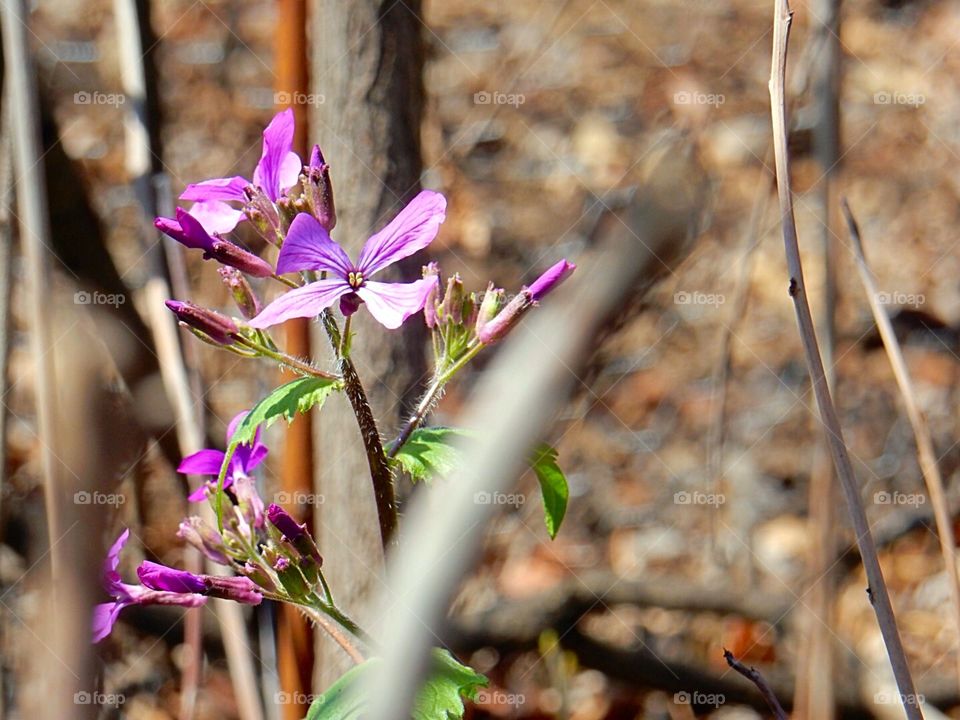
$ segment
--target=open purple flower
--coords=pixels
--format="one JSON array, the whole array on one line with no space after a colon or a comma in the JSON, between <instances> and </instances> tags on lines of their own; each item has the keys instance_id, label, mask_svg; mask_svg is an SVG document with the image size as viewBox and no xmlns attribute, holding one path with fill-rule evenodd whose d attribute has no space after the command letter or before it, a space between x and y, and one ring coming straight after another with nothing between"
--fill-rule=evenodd
<instances>
[{"instance_id":1,"label":"open purple flower","mask_svg":"<svg viewBox=\"0 0 960 720\"><path fill-rule=\"evenodd\" d=\"M386 283L369 280L379 271L427 246L436 236L445 217L446 200L440 193L424 191L416 196L387 226L369 238L361 251L357 262L353 263L340 245L331 239L329 234L317 219L306 213L296 215L278 256L277 273L286 273L309 269L328 272L329 277L309 284L280 296L248 324L256 328L266 328L294 318L315 316L338 300L345 316L356 311L361 303L365 303L376 320L389 329L396 329L409 317L422 309L428 295L437 282L435 274L412 283Z\"/></svg>"},{"instance_id":2,"label":"open purple flower","mask_svg":"<svg viewBox=\"0 0 960 720\"><path fill-rule=\"evenodd\" d=\"M190 213L210 232L226 233L232 231L243 218L243 211L228 204L234 202L244 204L248 201L243 191L251 184L259 187L271 202L276 202L285 191L297 184L302 166L301 158L292 151L295 124L293 110L287 109L275 115L264 131L261 158L253 173L252 181L239 176L212 179L187 186L179 199L195 201Z\"/></svg>"},{"instance_id":3,"label":"open purple flower","mask_svg":"<svg viewBox=\"0 0 960 720\"><path fill-rule=\"evenodd\" d=\"M172 583L162 588L158 582L155 587L125 584L117 571L120 554L129 537L129 530L124 530L109 550L102 569L102 584L112 601L95 605L93 617L93 643L99 642L109 635L121 610L131 605L156 604L196 607L204 604L208 598L198 592L203 584L191 583L181 578L179 584ZM165 568L164 569L174 573L183 572Z\"/></svg>"},{"instance_id":4,"label":"open purple flower","mask_svg":"<svg viewBox=\"0 0 960 720\"><path fill-rule=\"evenodd\" d=\"M254 469L265 460L269 450L260 441L261 432L258 427L253 443L239 445L233 455L224 482L224 488L230 487L238 477L249 477ZM184 458L178 467L178 472L186 474L204 475L218 477L226 454L218 449L203 449ZM200 502L211 492L216 489L215 480L205 483L187 498L192 502ZM227 428L226 441L228 445L237 427L248 412L244 411L235 416Z\"/></svg>"},{"instance_id":5,"label":"open purple flower","mask_svg":"<svg viewBox=\"0 0 960 720\"><path fill-rule=\"evenodd\" d=\"M215 234L211 236L200 221L195 217L181 208L176 208L176 219L159 217L154 220L154 224L157 229L189 248L204 250L204 259L213 259L223 264L237 269L244 273L259 277L270 277L273 273L273 268L258 256Z\"/></svg>"}]
</instances>

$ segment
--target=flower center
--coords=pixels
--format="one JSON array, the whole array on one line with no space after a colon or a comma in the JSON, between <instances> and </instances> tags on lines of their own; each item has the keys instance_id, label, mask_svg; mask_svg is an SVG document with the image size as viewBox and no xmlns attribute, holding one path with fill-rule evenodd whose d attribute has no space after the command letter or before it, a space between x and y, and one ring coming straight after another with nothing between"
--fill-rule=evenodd
<instances>
[{"instance_id":1,"label":"flower center","mask_svg":"<svg viewBox=\"0 0 960 720\"><path fill-rule=\"evenodd\" d=\"M364 278L362 272L358 271L349 271L347 279L349 284L354 290L358 289L362 286L364 282Z\"/></svg>"}]
</instances>

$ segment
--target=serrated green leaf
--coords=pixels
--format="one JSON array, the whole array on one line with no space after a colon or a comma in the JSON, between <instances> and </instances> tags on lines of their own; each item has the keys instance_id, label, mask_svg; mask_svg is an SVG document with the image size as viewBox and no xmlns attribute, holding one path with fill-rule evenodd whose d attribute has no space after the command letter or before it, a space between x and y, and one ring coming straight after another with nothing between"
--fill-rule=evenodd
<instances>
[{"instance_id":1,"label":"serrated green leaf","mask_svg":"<svg viewBox=\"0 0 960 720\"><path fill-rule=\"evenodd\" d=\"M452 472L456 467L460 459L460 453L453 445L457 438L470 436L469 432L461 429L442 427L429 427L416 429L394 458L393 462L407 472L414 482L427 480Z\"/></svg>"},{"instance_id":2,"label":"serrated green leaf","mask_svg":"<svg viewBox=\"0 0 960 720\"><path fill-rule=\"evenodd\" d=\"M545 524L551 539L555 538L566 512L569 496L569 487L564 474L557 463L557 450L548 445L540 445L535 449L531 461L531 466L538 480L543 500L545 517Z\"/></svg>"},{"instance_id":3,"label":"serrated green leaf","mask_svg":"<svg viewBox=\"0 0 960 720\"><path fill-rule=\"evenodd\" d=\"M253 442L257 429L261 426L268 427L281 417L291 422L298 413L305 413L315 406L321 405L330 393L340 389L340 382L333 379L318 377L302 377L278 387L251 409L237 427L229 442L218 478L216 508L219 528L223 529L221 504L222 488L230 462L238 446Z\"/></svg>"},{"instance_id":4,"label":"serrated green leaf","mask_svg":"<svg viewBox=\"0 0 960 720\"><path fill-rule=\"evenodd\" d=\"M434 648L432 654L430 675L416 697L411 720L461 720L465 711L463 699L473 699L478 689L487 685L487 678L459 662L448 651ZM382 660L372 659L349 670L325 692L311 704L305 720L360 720L366 708L366 700L356 689L360 680L369 673L382 671Z\"/></svg>"}]
</instances>

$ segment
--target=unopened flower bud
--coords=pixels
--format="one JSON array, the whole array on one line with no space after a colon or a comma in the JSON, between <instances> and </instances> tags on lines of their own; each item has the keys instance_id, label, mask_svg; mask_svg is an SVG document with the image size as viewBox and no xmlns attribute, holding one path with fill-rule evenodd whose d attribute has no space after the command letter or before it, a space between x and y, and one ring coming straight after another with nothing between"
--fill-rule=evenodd
<instances>
[{"instance_id":1,"label":"unopened flower bud","mask_svg":"<svg viewBox=\"0 0 960 720\"><path fill-rule=\"evenodd\" d=\"M181 323L199 331L217 343L223 345L232 345L239 330L235 322L228 317L209 309L187 302L169 300L164 303L176 316Z\"/></svg>"},{"instance_id":2,"label":"unopened flower bud","mask_svg":"<svg viewBox=\"0 0 960 720\"><path fill-rule=\"evenodd\" d=\"M240 271L235 268L227 267L218 268L221 278L229 290L239 310L245 318L250 319L259 314L262 308L258 298L249 283Z\"/></svg>"},{"instance_id":3,"label":"unopened flower bud","mask_svg":"<svg viewBox=\"0 0 960 720\"><path fill-rule=\"evenodd\" d=\"M309 164L300 177L310 212L329 233L336 225L336 214L332 184L330 178L329 166L326 162L318 145L314 145Z\"/></svg>"},{"instance_id":4,"label":"unopened flower bud","mask_svg":"<svg viewBox=\"0 0 960 720\"><path fill-rule=\"evenodd\" d=\"M259 605L262 601L261 591L253 581L247 577L236 576L226 577L211 575L203 575L203 579L206 587L205 594L214 597L252 605Z\"/></svg>"},{"instance_id":5,"label":"unopened flower bud","mask_svg":"<svg viewBox=\"0 0 960 720\"><path fill-rule=\"evenodd\" d=\"M423 310L425 322L428 328L434 329L437 323L437 299L439 288L439 265L435 262L429 262L423 269L422 277L426 279L432 277L436 279L428 293Z\"/></svg>"},{"instance_id":6,"label":"unopened flower bud","mask_svg":"<svg viewBox=\"0 0 960 720\"><path fill-rule=\"evenodd\" d=\"M210 560L222 565L231 565L230 560L225 553L225 546L222 536L212 527L197 516L192 516L183 520L180 524L177 535L186 542L198 549Z\"/></svg>"},{"instance_id":7,"label":"unopened flower bud","mask_svg":"<svg viewBox=\"0 0 960 720\"><path fill-rule=\"evenodd\" d=\"M441 320L445 323L461 324L462 320L462 313L465 293L460 273L456 273L448 279L447 287L440 310Z\"/></svg>"},{"instance_id":8,"label":"unopened flower bud","mask_svg":"<svg viewBox=\"0 0 960 720\"><path fill-rule=\"evenodd\" d=\"M546 295L561 283L576 269L575 265L563 259L552 266L530 285L528 289L534 302L538 302Z\"/></svg>"},{"instance_id":9,"label":"unopened flower bud","mask_svg":"<svg viewBox=\"0 0 960 720\"><path fill-rule=\"evenodd\" d=\"M242 574L260 587L269 592L276 592L276 586L263 570L263 569L247 561L240 570Z\"/></svg>"},{"instance_id":10,"label":"unopened flower bud","mask_svg":"<svg viewBox=\"0 0 960 720\"><path fill-rule=\"evenodd\" d=\"M271 265L256 255L227 240L214 238L209 256L226 265L232 266L244 273L257 277L269 277L273 275L274 271Z\"/></svg>"},{"instance_id":11,"label":"unopened flower bud","mask_svg":"<svg viewBox=\"0 0 960 720\"><path fill-rule=\"evenodd\" d=\"M489 282L478 311L475 327L475 331L479 335L481 331L497 314L502 302L504 294L504 290L495 288L493 283Z\"/></svg>"},{"instance_id":12,"label":"unopened flower bud","mask_svg":"<svg viewBox=\"0 0 960 720\"><path fill-rule=\"evenodd\" d=\"M483 344L491 344L500 340L516 325L519 320L534 303L528 290L523 289L491 320L484 325L477 333L477 337Z\"/></svg>"},{"instance_id":13,"label":"unopened flower bud","mask_svg":"<svg viewBox=\"0 0 960 720\"><path fill-rule=\"evenodd\" d=\"M283 536L297 551L302 556L312 558L318 565L322 565L322 557L311 535L307 530L306 525L297 523L295 519L281 507L272 503L267 510L267 518L280 532Z\"/></svg>"},{"instance_id":14,"label":"unopened flower bud","mask_svg":"<svg viewBox=\"0 0 960 720\"><path fill-rule=\"evenodd\" d=\"M264 505L256 489L254 479L245 475L237 475L231 488L237 499L237 509L247 524L253 528L262 528L264 524Z\"/></svg>"},{"instance_id":15,"label":"unopened flower bud","mask_svg":"<svg viewBox=\"0 0 960 720\"><path fill-rule=\"evenodd\" d=\"M196 593L205 594L206 588L204 578L186 571L168 567L151 561L143 561L137 570L137 574L142 584L146 587L153 590L180 593Z\"/></svg>"},{"instance_id":16,"label":"unopened flower bud","mask_svg":"<svg viewBox=\"0 0 960 720\"><path fill-rule=\"evenodd\" d=\"M281 219L276 207L270 199L260 188L249 184L244 190L244 194L247 199L243 209L244 213L265 240L270 243L275 245L280 242L281 234Z\"/></svg>"}]
</instances>

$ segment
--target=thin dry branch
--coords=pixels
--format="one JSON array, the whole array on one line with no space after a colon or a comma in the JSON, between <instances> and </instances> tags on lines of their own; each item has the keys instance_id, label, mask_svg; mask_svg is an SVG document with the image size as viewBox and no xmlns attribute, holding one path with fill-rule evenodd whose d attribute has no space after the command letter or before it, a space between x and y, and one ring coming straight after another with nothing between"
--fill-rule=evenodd
<instances>
[{"instance_id":1,"label":"thin dry branch","mask_svg":"<svg viewBox=\"0 0 960 720\"><path fill-rule=\"evenodd\" d=\"M729 666L755 684L767 703L777 720L787 720L787 715L783 708L780 704L775 694L763 677L761 673L754 668L746 666L736 659L730 651L725 649L723 654L725 659Z\"/></svg>"},{"instance_id":2,"label":"thin dry branch","mask_svg":"<svg viewBox=\"0 0 960 720\"><path fill-rule=\"evenodd\" d=\"M930 430L925 417L918 404L912 380L897 337L889 317L880 302L875 280L865 256L858 225L845 198L842 207L852 242L852 250L863 286L902 397L905 409L915 437L920 468L926 484L933 508L942 555L950 583L951 596L958 633L960 639L960 575L957 568L953 524ZM957 655L958 677L960 677L960 654Z\"/></svg>"},{"instance_id":3,"label":"thin dry branch","mask_svg":"<svg viewBox=\"0 0 960 720\"><path fill-rule=\"evenodd\" d=\"M822 422L859 547L869 585L870 595L907 717L918 720L922 718L917 702L918 698L898 630L895 616L861 499L857 482L827 381L807 298L795 221L790 183L784 86L789 35L792 16L787 0L777 0L775 7L771 73L769 85L775 156L785 253L789 275L789 293L793 301L804 352Z\"/></svg>"}]
</instances>

